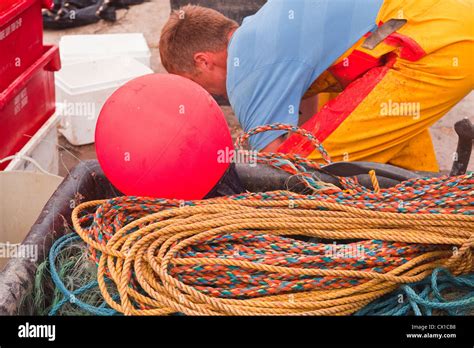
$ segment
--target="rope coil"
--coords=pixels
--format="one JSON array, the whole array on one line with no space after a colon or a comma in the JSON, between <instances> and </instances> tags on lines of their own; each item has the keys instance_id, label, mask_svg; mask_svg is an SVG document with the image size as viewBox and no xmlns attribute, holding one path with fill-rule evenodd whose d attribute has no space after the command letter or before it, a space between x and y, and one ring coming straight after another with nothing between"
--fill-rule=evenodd
<instances>
[{"instance_id":1,"label":"rope coil","mask_svg":"<svg viewBox=\"0 0 474 348\"><path fill-rule=\"evenodd\" d=\"M473 269L472 252L474 245L474 181L472 173L456 177L426 178L406 181L395 187L373 192L359 185L352 178L341 178L344 190L316 182L306 168L319 168L318 164L295 155L259 153L259 161L304 177L307 186L315 192L310 195L301 195L286 191L251 193L198 201L187 201L125 197L83 203L74 209L72 217L75 230L90 247L92 256L98 263L98 283L103 296L109 306L116 311L128 315L161 315L179 312L190 315L343 315L355 313L376 299L397 289L399 285L422 281L438 267L444 267L455 274L471 273ZM308 136L302 131L289 126L273 125L253 130L239 141L266 128L290 130ZM112 296L107 285L109 281L117 288L119 300ZM317 148L323 147L314 139L310 139ZM341 244L332 244L337 239Z\"/></svg>"}]
</instances>

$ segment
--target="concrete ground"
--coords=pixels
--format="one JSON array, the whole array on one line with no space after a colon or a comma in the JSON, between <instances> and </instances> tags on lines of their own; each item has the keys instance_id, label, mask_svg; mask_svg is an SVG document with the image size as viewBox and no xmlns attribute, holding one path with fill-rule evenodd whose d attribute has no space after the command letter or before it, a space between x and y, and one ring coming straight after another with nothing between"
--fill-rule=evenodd
<instances>
[{"instance_id":1,"label":"concrete ground","mask_svg":"<svg viewBox=\"0 0 474 348\"><path fill-rule=\"evenodd\" d=\"M160 31L167 19L170 11L170 5L168 0L152 0L141 5L133 6L129 9L118 11L118 20L114 23L102 21L95 24L83 27L58 31L46 30L45 35L45 42L57 44L62 35L117 33L132 32L140 32L144 34L152 53L152 58L151 62L153 71L161 73L165 72L160 61L158 46ZM448 171L451 166L454 151L456 150L457 138L453 128L455 122L465 117L470 118L474 123L474 93L471 93L442 119L431 128L432 136L441 170ZM79 160L95 158L94 145L76 147L69 144L63 137L60 142L63 147L60 155L62 165L60 164L62 176L67 174L68 169L75 165ZM230 107L222 107L234 137L241 131L237 121ZM470 170L474 170L474 153L471 157Z\"/></svg>"}]
</instances>

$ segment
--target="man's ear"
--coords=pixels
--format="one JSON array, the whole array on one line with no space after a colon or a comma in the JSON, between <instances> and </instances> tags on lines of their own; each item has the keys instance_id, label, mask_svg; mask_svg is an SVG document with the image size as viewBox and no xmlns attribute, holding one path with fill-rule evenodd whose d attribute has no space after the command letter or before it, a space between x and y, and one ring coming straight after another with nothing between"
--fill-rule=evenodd
<instances>
[{"instance_id":1,"label":"man's ear","mask_svg":"<svg viewBox=\"0 0 474 348\"><path fill-rule=\"evenodd\" d=\"M194 54L194 61L196 68L197 68L202 71L206 70L210 70L212 67L212 60L210 55L206 52L198 52Z\"/></svg>"}]
</instances>

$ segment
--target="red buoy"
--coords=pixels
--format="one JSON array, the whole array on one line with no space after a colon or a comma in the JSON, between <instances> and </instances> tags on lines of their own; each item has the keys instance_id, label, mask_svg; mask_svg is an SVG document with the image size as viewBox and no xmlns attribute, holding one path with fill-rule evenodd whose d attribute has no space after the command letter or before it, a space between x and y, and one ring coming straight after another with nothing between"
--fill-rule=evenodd
<instances>
[{"instance_id":1,"label":"red buoy","mask_svg":"<svg viewBox=\"0 0 474 348\"><path fill-rule=\"evenodd\" d=\"M233 148L231 136L222 111L210 94L197 84L192 81L176 75L166 74L151 74L130 81L116 91L105 103L99 116L95 134L97 156L104 173L114 186L127 195L163 198L190 199L202 199L218 182L229 166L228 161L222 161L219 153Z\"/></svg>"}]
</instances>

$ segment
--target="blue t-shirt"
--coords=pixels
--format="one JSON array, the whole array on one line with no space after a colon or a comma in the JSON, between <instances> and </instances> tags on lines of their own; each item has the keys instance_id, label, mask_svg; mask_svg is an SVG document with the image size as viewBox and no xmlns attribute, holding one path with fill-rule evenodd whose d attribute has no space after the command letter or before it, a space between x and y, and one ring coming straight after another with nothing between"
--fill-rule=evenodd
<instances>
[{"instance_id":1,"label":"blue t-shirt","mask_svg":"<svg viewBox=\"0 0 474 348\"><path fill-rule=\"evenodd\" d=\"M227 91L231 105L240 123L245 131L255 127L275 123L298 125L300 101L307 90L316 79L323 72L366 33L376 28L375 21L383 0L269 0L255 15L245 18L241 27L234 33L228 48L227 75ZM256 134L249 140L252 148L260 150L286 132L278 131Z\"/></svg>"}]
</instances>

